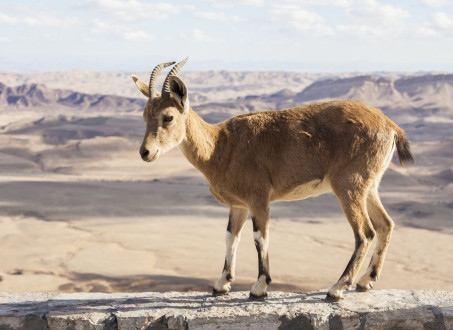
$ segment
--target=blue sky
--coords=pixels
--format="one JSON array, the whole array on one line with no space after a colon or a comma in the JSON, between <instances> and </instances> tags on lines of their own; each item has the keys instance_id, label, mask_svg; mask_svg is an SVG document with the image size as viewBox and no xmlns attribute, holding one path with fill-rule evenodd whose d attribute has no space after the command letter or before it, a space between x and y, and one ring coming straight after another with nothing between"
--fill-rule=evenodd
<instances>
[{"instance_id":1,"label":"blue sky","mask_svg":"<svg viewBox=\"0 0 453 330\"><path fill-rule=\"evenodd\" d=\"M313 72L363 71L453 71L453 0L404 0L398 1L370 0L237 0L150 1L136 0L19 1L2 0L0 7L0 70L18 71L91 70L124 71L149 71L159 62L183 59L186 55L191 58L185 70L275 70Z\"/></svg>"}]
</instances>

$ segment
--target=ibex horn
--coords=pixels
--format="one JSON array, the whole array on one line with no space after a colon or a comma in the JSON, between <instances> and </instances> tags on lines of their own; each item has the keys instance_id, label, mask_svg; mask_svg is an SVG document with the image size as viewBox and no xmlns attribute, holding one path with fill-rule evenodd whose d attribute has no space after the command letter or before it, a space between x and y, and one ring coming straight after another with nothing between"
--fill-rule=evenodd
<instances>
[{"instance_id":1,"label":"ibex horn","mask_svg":"<svg viewBox=\"0 0 453 330\"><path fill-rule=\"evenodd\" d=\"M156 97L157 95L156 87L156 83L157 77L162 69L171 65L175 64L176 62L173 61L173 62L162 63L156 66L152 72L150 77L149 88L149 98L152 99Z\"/></svg>"},{"instance_id":2,"label":"ibex horn","mask_svg":"<svg viewBox=\"0 0 453 330\"><path fill-rule=\"evenodd\" d=\"M175 65L168 74L164 82L162 90L162 97L165 98L169 98L170 94L169 77L172 76L176 76L179 71L182 67L188 60L189 57L187 57L187 58L180 62Z\"/></svg>"}]
</instances>

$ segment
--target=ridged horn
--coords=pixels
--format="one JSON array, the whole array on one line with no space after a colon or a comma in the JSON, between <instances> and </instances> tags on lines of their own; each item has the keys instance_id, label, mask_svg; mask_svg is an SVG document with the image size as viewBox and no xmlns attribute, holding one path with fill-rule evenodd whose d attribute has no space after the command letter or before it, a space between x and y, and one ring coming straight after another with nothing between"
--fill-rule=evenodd
<instances>
[{"instance_id":1,"label":"ridged horn","mask_svg":"<svg viewBox=\"0 0 453 330\"><path fill-rule=\"evenodd\" d=\"M152 72L150 77L149 88L149 98L152 99L156 97L157 95L156 84L157 78L160 72L163 68L167 67L176 63L175 61L172 62L162 63L156 66Z\"/></svg>"},{"instance_id":2,"label":"ridged horn","mask_svg":"<svg viewBox=\"0 0 453 330\"><path fill-rule=\"evenodd\" d=\"M169 98L170 94L169 77L172 76L176 76L179 71L186 62L188 61L189 57L187 57L187 58L180 62L175 65L168 74L164 82L162 89L162 98Z\"/></svg>"}]
</instances>

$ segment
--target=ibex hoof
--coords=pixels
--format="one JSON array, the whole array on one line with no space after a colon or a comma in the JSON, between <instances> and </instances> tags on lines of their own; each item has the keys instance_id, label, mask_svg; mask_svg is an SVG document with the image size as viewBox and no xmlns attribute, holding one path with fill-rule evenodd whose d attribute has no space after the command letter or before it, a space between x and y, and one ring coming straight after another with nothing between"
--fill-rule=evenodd
<instances>
[{"instance_id":1,"label":"ibex hoof","mask_svg":"<svg viewBox=\"0 0 453 330\"><path fill-rule=\"evenodd\" d=\"M371 290L366 287L362 286L358 284L356 286L356 291L359 292L369 292L367 291Z\"/></svg>"},{"instance_id":2,"label":"ibex hoof","mask_svg":"<svg viewBox=\"0 0 453 330\"><path fill-rule=\"evenodd\" d=\"M219 296L228 295L229 293L230 292L226 290L224 291L219 291L214 288L213 288L212 292L212 296L216 297Z\"/></svg>"},{"instance_id":3,"label":"ibex hoof","mask_svg":"<svg viewBox=\"0 0 453 330\"><path fill-rule=\"evenodd\" d=\"M267 297L267 292L266 292L262 295L260 296L256 295L251 292L250 293L249 298L250 300L261 301L265 300Z\"/></svg>"},{"instance_id":4,"label":"ibex hoof","mask_svg":"<svg viewBox=\"0 0 453 330\"><path fill-rule=\"evenodd\" d=\"M334 296L329 293L327 293L325 300L325 301L330 303L335 302L337 302L342 299L341 295L340 297Z\"/></svg>"}]
</instances>

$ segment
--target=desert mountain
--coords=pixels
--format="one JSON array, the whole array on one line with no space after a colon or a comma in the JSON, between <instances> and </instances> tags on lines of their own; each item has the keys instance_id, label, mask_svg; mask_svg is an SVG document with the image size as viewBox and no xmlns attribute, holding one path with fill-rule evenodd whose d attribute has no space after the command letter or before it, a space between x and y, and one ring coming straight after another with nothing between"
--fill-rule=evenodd
<instances>
[{"instance_id":1,"label":"desert mountain","mask_svg":"<svg viewBox=\"0 0 453 330\"><path fill-rule=\"evenodd\" d=\"M445 111L452 113L453 107L453 74L442 74L438 75L428 75L416 77L404 77L394 81L387 78L379 78L371 76L362 76L344 79L317 81L305 89L294 98L295 101L304 103L326 99L356 99L363 100L378 107L399 108L425 108L433 110L434 112Z\"/></svg>"},{"instance_id":2,"label":"desert mountain","mask_svg":"<svg viewBox=\"0 0 453 330\"><path fill-rule=\"evenodd\" d=\"M393 80L386 78L381 78L370 76L360 76L356 77L343 79L331 79L315 82L294 97L295 102L305 103L313 101L328 99L352 99L367 100L368 103L372 103L376 105L380 103L397 102L401 102L402 98L399 92L395 89Z\"/></svg>"},{"instance_id":3,"label":"desert mountain","mask_svg":"<svg viewBox=\"0 0 453 330\"><path fill-rule=\"evenodd\" d=\"M323 78L334 77L330 74L303 73L289 72L246 72L224 71L188 71L182 70L179 75L188 86L192 96L192 102L196 101L193 97L193 93L199 93L213 101L217 101L255 94L273 93L285 88L290 88L294 91L299 91L318 79ZM8 86L18 86L24 84L44 84L50 88L61 89L67 89L83 93L91 94L115 95L135 98L141 96L131 78L132 73L144 81L148 81L152 67L149 72L134 72L130 73L113 72L73 71L57 72L27 73L0 72L0 81ZM167 71L163 71L157 80L157 85L161 87ZM343 73L335 76L348 77L355 74L349 73Z\"/></svg>"},{"instance_id":4,"label":"desert mountain","mask_svg":"<svg viewBox=\"0 0 453 330\"><path fill-rule=\"evenodd\" d=\"M231 72L214 72L194 73L188 72L185 77L189 86L191 102L199 113L211 122L217 122L238 114L259 110L280 109L316 102L340 99L357 99L382 109L395 120L401 124L422 121L440 122L453 118L453 74L430 74L414 76L402 76L393 74L383 77L378 75L342 76L335 78L311 74L296 74L272 72L237 73ZM29 109L33 108L90 110L94 112L111 110L117 112L140 110L145 105L146 99L140 95L136 98L100 93L91 94L67 89L51 88L43 84L27 83L14 87L8 87L0 82L0 109ZM270 93L253 94L254 91L264 91L284 85L289 86ZM79 82L78 89L83 89L92 84L88 78ZM136 96L138 91L129 79L123 85L134 88ZM126 78L127 74L119 74L122 78ZM49 77L48 83L55 85ZM243 96L245 90L250 94ZM83 81L87 84L84 88ZM102 77L105 73L99 73Z\"/></svg>"},{"instance_id":5,"label":"desert mountain","mask_svg":"<svg viewBox=\"0 0 453 330\"><path fill-rule=\"evenodd\" d=\"M261 110L281 108L286 108L303 104L333 100L357 99L384 110L388 114L401 123L407 123L429 118L430 121L439 121L453 117L453 74L440 74L398 78L394 80L389 78L366 75L347 78L327 79L318 80L297 93L284 89L276 93L240 97L230 104L231 108L235 103L237 108L246 108L250 110ZM202 107L208 108L207 104Z\"/></svg>"},{"instance_id":6,"label":"desert mountain","mask_svg":"<svg viewBox=\"0 0 453 330\"><path fill-rule=\"evenodd\" d=\"M453 118L453 74L430 74L414 76L399 76L391 73L386 77L375 75L329 77L311 74L296 74L272 72L222 72L185 73L192 105L197 105L197 111L212 121L222 120L228 117L250 111L286 108L303 104L339 99L357 99L382 109L402 123L413 122L430 116L430 121L441 121L445 118ZM95 111L115 110L116 112L142 109L146 101L144 97L137 95L138 91L129 79L123 84L134 89L136 97L96 93L92 94L68 89L50 88L45 84L27 83L14 87L8 87L0 82L0 109L16 109L36 107L45 108L74 108ZM80 90L94 84L86 79L75 85ZM287 87L271 93L254 93L252 92L269 90L278 86ZM54 85L51 78L47 78L48 83ZM126 78L127 74L119 74L122 78ZM242 97L245 90L248 94ZM86 80L86 87L82 84ZM102 77L105 73L99 73Z\"/></svg>"},{"instance_id":7,"label":"desert mountain","mask_svg":"<svg viewBox=\"0 0 453 330\"><path fill-rule=\"evenodd\" d=\"M15 87L8 87L0 82L0 109L48 108L46 109L65 108L70 108L80 110L91 110L104 111L118 109L125 111L136 109L145 106L146 99L130 98L112 95L89 94L61 89L53 89L49 88L43 84L25 84Z\"/></svg>"}]
</instances>

